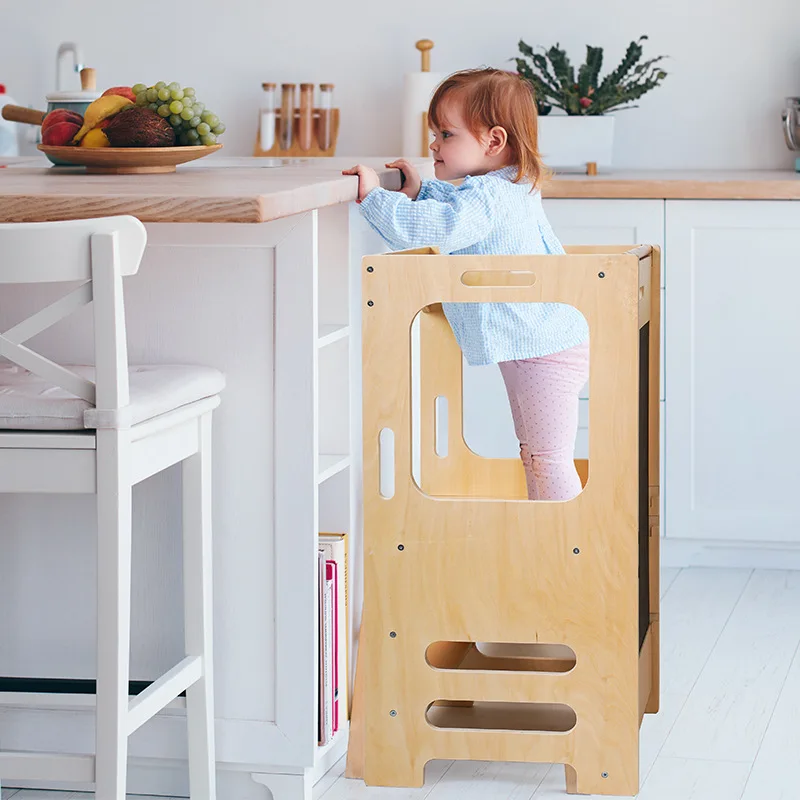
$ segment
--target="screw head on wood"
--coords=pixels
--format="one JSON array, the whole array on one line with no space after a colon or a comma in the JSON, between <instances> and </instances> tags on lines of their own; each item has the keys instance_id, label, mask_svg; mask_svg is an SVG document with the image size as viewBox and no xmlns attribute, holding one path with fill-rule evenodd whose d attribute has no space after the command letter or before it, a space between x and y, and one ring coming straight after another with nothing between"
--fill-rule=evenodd
<instances>
[{"instance_id":1,"label":"screw head on wood","mask_svg":"<svg viewBox=\"0 0 800 800\"><path fill-rule=\"evenodd\" d=\"M576 546L573 550L574 555L575 554L579 554L580 553L580 549L577 547Z\"/></svg>"},{"instance_id":2,"label":"screw head on wood","mask_svg":"<svg viewBox=\"0 0 800 800\"><path fill-rule=\"evenodd\" d=\"M599 274L598 272L598 277L601 278L601 279L605 277L605 273L604 272L600 272Z\"/></svg>"},{"instance_id":3,"label":"screw head on wood","mask_svg":"<svg viewBox=\"0 0 800 800\"><path fill-rule=\"evenodd\" d=\"M403 551L404 549L404 545L402 544L398 544L397 548L399 551Z\"/></svg>"},{"instance_id":4,"label":"screw head on wood","mask_svg":"<svg viewBox=\"0 0 800 800\"><path fill-rule=\"evenodd\" d=\"M374 306L374 302L371 300L370 299L367 303L368 306L370 307Z\"/></svg>"},{"instance_id":5,"label":"screw head on wood","mask_svg":"<svg viewBox=\"0 0 800 800\"><path fill-rule=\"evenodd\" d=\"M397 637L397 633L395 631L391 631L389 634L390 638L395 638Z\"/></svg>"},{"instance_id":6,"label":"screw head on wood","mask_svg":"<svg viewBox=\"0 0 800 800\"><path fill-rule=\"evenodd\" d=\"M375 269L371 266L369 266L366 268L367 272L372 273L374 270Z\"/></svg>"},{"instance_id":7,"label":"screw head on wood","mask_svg":"<svg viewBox=\"0 0 800 800\"><path fill-rule=\"evenodd\" d=\"M605 779L606 778L608 778L609 774L609 773L604 771L604 772L601 773L601 777Z\"/></svg>"},{"instance_id":8,"label":"screw head on wood","mask_svg":"<svg viewBox=\"0 0 800 800\"><path fill-rule=\"evenodd\" d=\"M396 717L397 715L397 711L393 709L393 710L390 711L389 714L391 717Z\"/></svg>"}]
</instances>

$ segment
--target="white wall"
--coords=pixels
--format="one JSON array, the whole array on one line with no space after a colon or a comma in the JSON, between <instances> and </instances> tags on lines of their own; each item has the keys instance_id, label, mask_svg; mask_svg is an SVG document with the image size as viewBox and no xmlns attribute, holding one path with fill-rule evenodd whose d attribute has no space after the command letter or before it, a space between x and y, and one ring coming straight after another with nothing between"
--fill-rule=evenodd
<instances>
[{"instance_id":1,"label":"white wall","mask_svg":"<svg viewBox=\"0 0 800 800\"><path fill-rule=\"evenodd\" d=\"M661 0L634 3L628 0L456 0L450 3L410 0L395 4L372 0L140 0L131 3L118 0L0 0L0 80L21 103L44 107L44 94L54 87L54 55L59 42L73 39L82 45L87 63L97 68L101 86L165 79L194 85L204 100L226 120L229 130L224 139L231 154L249 154L254 140L261 81L335 81L343 118L338 154L391 155L399 148L398 109L403 72L419 68L414 42L426 36L436 41L432 68L443 71L484 64L508 67L520 36L533 45L559 42L582 59L586 42L605 46L607 64L615 64L629 41L644 32L651 36L646 54L670 54L666 84L643 98L639 109L619 115L615 162L619 167L788 167L794 162L782 139L779 114L784 95L800 95L800 4L795 0Z\"/></svg>"}]
</instances>

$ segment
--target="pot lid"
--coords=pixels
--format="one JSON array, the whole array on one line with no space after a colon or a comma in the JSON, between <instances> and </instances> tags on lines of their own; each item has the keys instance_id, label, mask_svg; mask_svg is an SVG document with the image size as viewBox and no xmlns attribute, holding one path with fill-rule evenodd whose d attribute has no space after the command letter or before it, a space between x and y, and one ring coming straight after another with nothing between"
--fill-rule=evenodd
<instances>
[{"instance_id":1,"label":"pot lid","mask_svg":"<svg viewBox=\"0 0 800 800\"><path fill-rule=\"evenodd\" d=\"M101 93L96 91L63 91L59 92L54 92L45 96L48 103L55 102L91 102L101 96Z\"/></svg>"}]
</instances>

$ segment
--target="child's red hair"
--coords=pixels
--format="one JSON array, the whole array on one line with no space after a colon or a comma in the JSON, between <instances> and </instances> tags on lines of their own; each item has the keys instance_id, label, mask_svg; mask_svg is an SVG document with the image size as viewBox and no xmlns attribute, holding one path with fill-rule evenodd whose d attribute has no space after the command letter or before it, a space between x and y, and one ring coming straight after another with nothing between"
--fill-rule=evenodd
<instances>
[{"instance_id":1,"label":"child's red hair","mask_svg":"<svg viewBox=\"0 0 800 800\"><path fill-rule=\"evenodd\" d=\"M446 127L442 106L444 101L454 99L460 102L464 118L470 132L477 138L493 127L500 126L506 130L511 157L510 162L519 171L513 182L527 180L536 188L546 173L538 148L538 115L533 89L530 83L513 73L491 68L458 71L442 82L435 91L429 107L429 123L440 131Z\"/></svg>"}]
</instances>

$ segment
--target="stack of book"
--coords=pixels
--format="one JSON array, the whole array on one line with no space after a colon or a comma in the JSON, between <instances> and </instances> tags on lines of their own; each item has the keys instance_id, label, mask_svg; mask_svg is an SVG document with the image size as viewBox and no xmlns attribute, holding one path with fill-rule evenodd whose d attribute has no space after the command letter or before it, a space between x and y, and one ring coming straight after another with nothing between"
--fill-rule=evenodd
<instances>
[{"instance_id":1,"label":"stack of book","mask_svg":"<svg viewBox=\"0 0 800 800\"><path fill-rule=\"evenodd\" d=\"M318 539L319 597L319 671L318 744L324 745L330 742L342 726L348 712L347 688L348 684L349 639L347 560L347 543L346 534L320 534Z\"/></svg>"}]
</instances>

